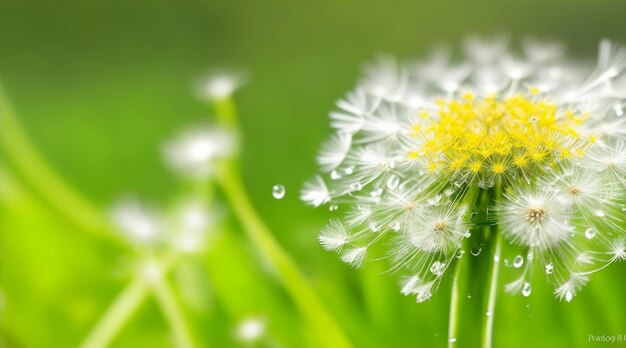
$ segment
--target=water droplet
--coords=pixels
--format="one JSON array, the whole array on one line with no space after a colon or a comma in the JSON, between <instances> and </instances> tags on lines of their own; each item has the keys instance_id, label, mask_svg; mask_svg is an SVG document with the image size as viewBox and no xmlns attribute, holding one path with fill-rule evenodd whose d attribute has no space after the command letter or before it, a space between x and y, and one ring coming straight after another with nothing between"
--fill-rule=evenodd
<instances>
[{"instance_id":1,"label":"water droplet","mask_svg":"<svg viewBox=\"0 0 626 348\"><path fill-rule=\"evenodd\" d=\"M330 177L332 180L336 180L341 178L341 174L336 170L334 170L330 173Z\"/></svg>"},{"instance_id":2,"label":"water droplet","mask_svg":"<svg viewBox=\"0 0 626 348\"><path fill-rule=\"evenodd\" d=\"M380 197L382 195L383 189L381 188L379 188L375 190L370 193L371 196L374 197Z\"/></svg>"},{"instance_id":3,"label":"water droplet","mask_svg":"<svg viewBox=\"0 0 626 348\"><path fill-rule=\"evenodd\" d=\"M545 266L545 270L546 274L552 274L553 272L554 267L552 263L550 263Z\"/></svg>"},{"instance_id":4,"label":"water droplet","mask_svg":"<svg viewBox=\"0 0 626 348\"><path fill-rule=\"evenodd\" d=\"M518 268L520 268L524 263L524 259L521 255L518 255L514 258L513 263L513 267Z\"/></svg>"},{"instance_id":5,"label":"water droplet","mask_svg":"<svg viewBox=\"0 0 626 348\"><path fill-rule=\"evenodd\" d=\"M351 184L350 185L349 187L350 191L358 191L362 189L362 186L360 182L356 182Z\"/></svg>"},{"instance_id":6,"label":"water droplet","mask_svg":"<svg viewBox=\"0 0 626 348\"><path fill-rule=\"evenodd\" d=\"M436 261L431 265L430 270L433 274L434 274L438 276L442 274L445 269L446 264L439 261Z\"/></svg>"},{"instance_id":7,"label":"water droplet","mask_svg":"<svg viewBox=\"0 0 626 348\"><path fill-rule=\"evenodd\" d=\"M585 232L585 237L588 239L593 239L595 236L597 232L597 230L595 228L591 227L589 228L587 228Z\"/></svg>"},{"instance_id":8,"label":"water droplet","mask_svg":"<svg viewBox=\"0 0 626 348\"><path fill-rule=\"evenodd\" d=\"M456 258L460 258L464 255L465 251L463 250L459 250L456 255Z\"/></svg>"},{"instance_id":9,"label":"water droplet","mask_svg":"<svg viewBox=\"0 0 626 348\"><path fill-rule=\"evenodd\" d=\"M510 267L510 263L509 259L504 259L503 262L505 267Z\"/></svg>"},{"instance_id":10,"label":"water droplet","mask_svg":"<svg viewBox=\"0 0 626 348\"><path fill-rule=\"evenodd\" d=\"M478 256L481 252L482 251L481 247L474 247L476 248L472 248L471 251L470 251L473 256Z\"/></svg>"},{"instance_id":11,"label":"water droplet","mask_svg":"<svg viewBox=\"0 0 626 348\"><path fill-rule=\"evenodd\" d=\"M471 233L469 229L464 233L464 237L466 238L470 238L471 237Z\"/></svg>"},{"instance_id":12,"label":"water droplet","mask_svg":"<svg viewBox=\"0 0 626 348\"><path fill-rule=\"evenodd\" d=\"M391 175L388 180L386 185L390 190L394 190L398 185L399 184L399 180L398 176L394 175Z\"/></svg>"},{"instance_id":13,"label":"water droplet","mask_svg":"<svg viewBox=\"0 0 626 348\"><path fill-rule=\"evenodd\" d=\"M487 311L486 314L487 317L491 317L493 313L491 311Z\"/></svg>"},{"instance_id":14,"label":"water droplet","mask_svg":"<svg viewBox=\"0 0 626 348\"><path fill-rule=\"evenodd\" d=\"M432 206L433 206L440 202L441 198L441 195L438 194L432 198L427 200L427 203Z\"/></svg>"},{"instance_id":15,"label":"water droplet","mask_svg":"<svg viewBox=\"0 0 626 348\"><path fill-rule=\"evenodd\" d=\"M471 293L468 293L467 296L468 299L471 299L472 295L471 297Z\"/></svg>"},{"instance_id":16,"label":"water droplet","mask_svg":"<svg viewBox=\"0 0 626 348\"><path fill-rule=\"evenodd\" d=\"M567 291L565 295L565 298L567 302L570 302L572 300L573 296L573 294L569 291Z\"/></svg>"},{"instance_id":17,"label":"water droplet","mask_svg":"<svg viewBox=\"0 0 626 348\"><path fill-rule=\"evenodd\" d=\"M286 192L286 190L284 186L282 185L274 185L272 188L272 196L276 199L281 199L285 196Z\"/></svg>"},{"instance_id":18,"label":"water droplet","mask_svg":"<svg viewBox=\"0 0 626 348\"><path fill-rule=\"evenodd\" d=\"M522 295L525 297L531 296L530 295L532 291L532 286L530 283L526 282L523 284L522 291Z\"/></svg>"},{"instance_id":19,"label":"water droplet","mask_svg":"<svg viewBox=\"0 0 626 348\"><path fill-rule=\"evenodd\" d=\"M454 343L458 340L456 338L452 337L450 338L449 339L450 344L451 343Z\"/></svg>"},{"instance_id":20,"label":"water droplet","mask_svg":"<svg viewBox=\"0 0 626 348\"><path fill-rule=\"evenodd\" d=\"M374 222L370 222L369 224L369 228L374 232L378 232L380 229L380 227Z\"/></svg>"},{"instance_id":21,"label":"water droplet","mask_svg":"<svg viewBox=\"0 0 626 348\"><path fill-rule=\"evenodd\" d=\"M500 261L500 259L499 255L494 255L494 262L496 262L496 263Z\"/></svg>"},{"instance_id":22,"label":"water droplet","mask_svg":"<svg viewBox=\"0 0 626 348\"><path fill-rule=\"evenodd\" d=\"M398 231L399 231L401 227L400 222L397 221L391 224L391 228L392 230L397 232Z\"/></svg>"},{"instance_id":23,"label":"water droplet","mask_svg":"<svg viewBox=\"0 0 626 348\"><path fill-rule=\"evenodd\" d=\"M344 173L347 175L351 175L353 173L354 169L354 167L348 167L344 169Z\"/></svg>"},{"instance_id":24,"label":"water droplet","mask_svg":"<svg viewBox=\"0 0 626 348\"><path fill-rule=\"evenodd\" d=\"M331 204L329 207L329 211L336 211L338 209L338 205L334 204Z\"/></svg>"}]
</instances>

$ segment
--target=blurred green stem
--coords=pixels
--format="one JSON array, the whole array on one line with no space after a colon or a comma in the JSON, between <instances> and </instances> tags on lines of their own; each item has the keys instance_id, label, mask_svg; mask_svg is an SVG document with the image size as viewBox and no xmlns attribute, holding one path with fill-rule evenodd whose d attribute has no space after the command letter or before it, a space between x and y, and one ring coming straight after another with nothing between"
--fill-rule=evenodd
<instances>
[{"instance_id":1,"label":"blurred green stem","mask_svg":"<svg viewBox=\"0 0 626 348\"><path fill-rule=\"evenodd\" d=\"M218 167L216 173L216 179L228 200L231 207L240 221L253 244L273 268L280 282L313 329L315 339L319 340L319 345L325 347L339 348L352 346L350 342L338 324L319 298L308 281L300 272L295 263L274 238L270 230L261 219L252 205L243 184L237 160L231 160L222 163ZM238 133L236 106L230 97L222 100L215 101L215 108L220 124Z\"/></svg>"},{"instance_id":2,"label":"blurred green stem","mask_svg":"<svg viewBox=\"0 0 626 348\"><path fill-rule=\"evenodd\" d=\"M142 277L137 277L127 286L106 311L97 324L87 337L79 346L81 348L101 348L108 347L113 339L124 325L145 299L149 289L148 285Z\"/></svg>"},{"instance_id":3,"label":"blurred green stem","mask_svg":"<svg viewBox=\"0 0 626 348\"><path fill-rule=\"evenodd\" d=\"M113 241L115 235L106 218L101 214L99 210L77 193L50 167L37 151L20 124L4 94L0 84L0 147L5 157L20 176L49 204L60 212L83 230L91 232L99 237Z\"/></svg>"},{"instance_id":4,"label":"blurred green stem","mask_svg":"<svg viewBox=\"0 0 626 348\"><path fill-rule=\"evenodd\" d=\"M185 348L194 347L183 316L180 310L170 287L166 282L166 275L178 259L179 255L171 253L165 256L162 262L153 264L155 268L142 268L128 285L113 302L101 317L98 322L85 339L78 347L83 348L101 348L108 347L112 341L130 318L139 308L151 290L154 294L157 301L166 318L179 347ZM143 267L151 267L154 261L150 261ZM157 272L155 275L150 272Z\"/></svg>"},{"instance_id":5,"label":"blurred green stem","mask_svg":"<svg viewBox=\"0 0 626 348\"><path fill-rule=\"evenodd\" d=\"M150 283L157 302L162 310L164 315L168 322L175 340L177 348L191 348L195 346L193 342L192 336L189 331L184 315L181 310L174 294L166 279L162 278L160 280Z\"/></svg>"}]
</instances>

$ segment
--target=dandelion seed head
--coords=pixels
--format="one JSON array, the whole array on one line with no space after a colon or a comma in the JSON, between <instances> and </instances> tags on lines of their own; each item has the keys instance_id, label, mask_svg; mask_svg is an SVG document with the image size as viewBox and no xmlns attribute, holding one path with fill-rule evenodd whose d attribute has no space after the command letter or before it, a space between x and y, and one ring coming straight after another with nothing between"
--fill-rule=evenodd
<instances>
[{"instance_id":1,"label":"dandelion seed head","mask_svg":"<svg viewBox=\"0 0 626 348\"><path fill-rule=\"evenodd\" d=\"M626 50L606 41L601 42L596 66L565 58L564 44L530 39L523 41L521 49L509 48L509 38L496 37L487 40L473 36L463 45L465 58L457 60L451 50L439 49L424 61L401 64L387 56L368 66L363 77L352 92L337 102L337 110L330 113L330 124L336 132L322 147L317 160L323 172L304 185L300 198L311 206L342 205L343 217L334 217L322 231L318 240L325 249L340 253L342 261L359 268L368 257L386 260L392 272L408 275L400 286L402 294L416 296L418 303L427 299L436 291L443 275L461 252L481 246L469 245L465 236L482 224L494 225L523 261L510 271L519 273L507 286L507 291L528 296L533 288L528 275L537 264L554 286L557 299L571 300L593 273L614 262L624 260L625 217L622 208L626 190ZM377 249L383 249L381 257L373 256ZM369 248L382 242L385 248Z\"/></svg>"}]
</instances>

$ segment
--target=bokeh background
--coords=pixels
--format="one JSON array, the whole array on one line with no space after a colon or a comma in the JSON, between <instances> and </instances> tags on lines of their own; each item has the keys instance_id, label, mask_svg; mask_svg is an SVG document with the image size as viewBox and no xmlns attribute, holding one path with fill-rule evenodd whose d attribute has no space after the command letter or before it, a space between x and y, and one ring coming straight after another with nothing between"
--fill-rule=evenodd
<instances>
[{"instance_id":1,"label":"bokeh background","mask_svg":"<svg viewBox=\"0 0 626 348\"><path fill-rule=\"evenodd\" d=\"M66 182L103 211L120 196L131 193L165 207L179 194L182 184L162 163L160 145L180 128L212 117L212 109L194 96L193 83L206 72L219 67L239 67L248 72L248 83L236 95L244 137L242 156L243 177L253 203L277 239L314 286L331 312L357 347L443 347L446 343L449 284L444 282L433 300L419 305L397 292L397 279L372 264L356 272L319 247L315 237L331 213L306 207L297 199L301 183L316 172L315 155L321 141L330 134L327 117L335 102L356 83L363 64L380 54L391 54L402 60L425 55L431 46L444 42L457 44L469 34L509 34L514 42L524 36L562 40L569 45L569 54L594 59L599 39L606 37L626 44L625 1L519 1L413 2L354 1L196 2L190 1L38 2L0 1L0 77L4 95L39 152ZM10 161L0 160L0 216L1 250L0 309L1 343L3 347L74 347L82 340L102 312L127 283L128 248L84 232L52 207ZM170 275L184 305L189 291L201 300L185 307L185 313L200 346L226 347L243 345L232 334L240 321L251 316L266 318L267 332L257 346L301 347L309 345L306 329L291 302L234 222L226 238L221 238L195 265L198 276L190 281L183 269ZM570 303L556 301L544 281L536 279L532 296L526 298L501 295L497 300L495 347L626 347L626 342L606 343L588 342L588 335L626 335L626 265L618 264L592 276L592 282ZM171 347L170 333L158 308L150 299L137 311L112 344L116 347ZM283 184L287 191L284 199L275 200L270 193L274 184Z\"/></svg>"}]
</instances>

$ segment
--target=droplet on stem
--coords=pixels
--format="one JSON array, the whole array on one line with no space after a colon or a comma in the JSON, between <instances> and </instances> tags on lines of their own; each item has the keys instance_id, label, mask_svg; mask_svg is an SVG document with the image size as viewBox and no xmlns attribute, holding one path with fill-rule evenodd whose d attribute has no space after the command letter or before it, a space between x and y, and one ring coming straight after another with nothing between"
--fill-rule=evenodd
<instances>
[{"instance_id":1,"label":"droplet on stem","mask_svg":"<svg viewBox=\"0 0 626 348\"><path fill-rule=\"evenodd\" d=\"M517 255L514 259L513 261L513 265L515 268L519 268L523 265L524 261L524 259L521 255Z\"/></svg>"}]
</instances>

